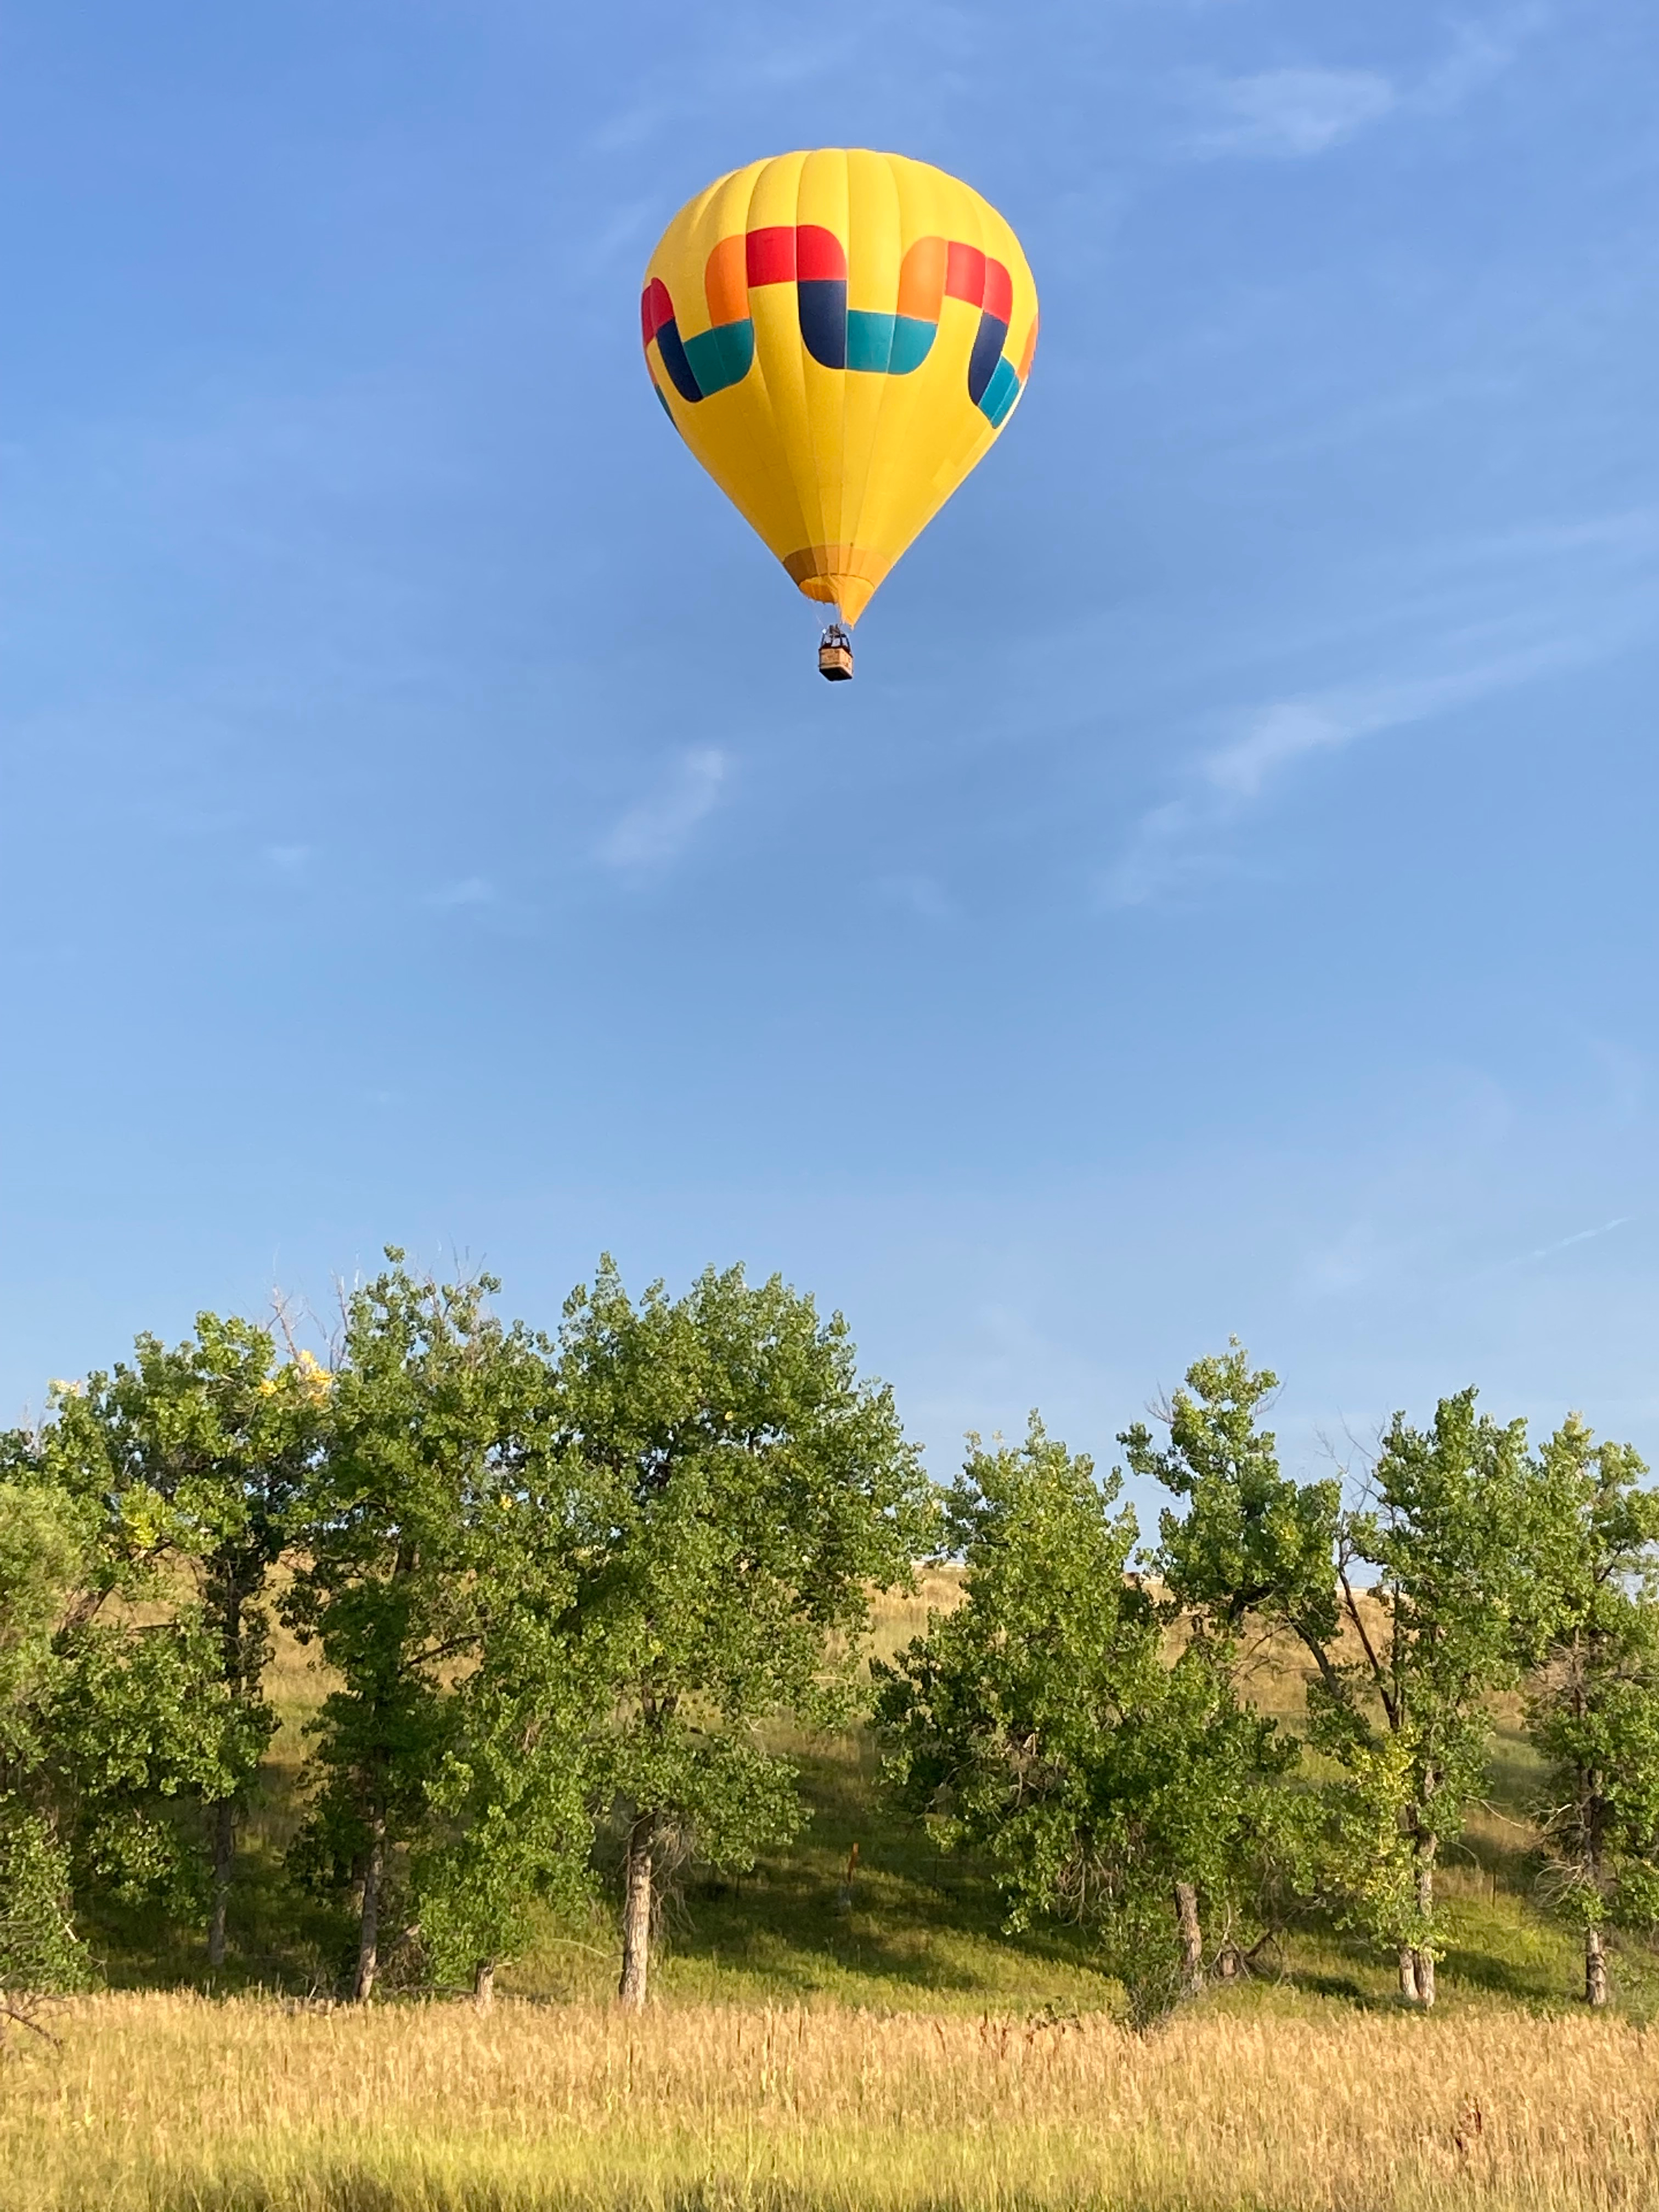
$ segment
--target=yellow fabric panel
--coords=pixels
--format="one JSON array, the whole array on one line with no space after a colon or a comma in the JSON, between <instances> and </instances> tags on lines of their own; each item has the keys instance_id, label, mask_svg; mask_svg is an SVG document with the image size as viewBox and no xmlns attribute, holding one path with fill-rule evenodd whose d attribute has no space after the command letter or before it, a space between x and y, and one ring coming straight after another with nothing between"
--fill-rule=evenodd
<instances>
[{"instance_id":1,"label":"yellow fabric panel","mask_svg":"<svg viewBox=\"0 0 1659 2212\"><path fill-rule=\"evenodd\" d=\"M854 312L891 314L896 311L903 248L902 208L898 183L889 163L878 155L854 151L846 155L848 204L848 308ZM844 392L842 462L842 525L831 542L854 548L860 546L871 483L879 467L880 429L884 410L907 380L889 374L844 371L838 376ZM870 546L882 563L877 574L842 557L835 566L853 597L860 585L859 611L885 574L896 553L879 544Z\"/></svg>"},{"instance_id":2,"label":"yellow fabric panel","mask_svg":"<svg viewBox=\"0 0 1659 2212\"><path fill-rule=\"evenodd\" d=\"M925 362L908 376L887 380L897 387L895 407L886 419L872 470L872 490L862 526L870 540L896 559L972 469L997 434L967 395L966 367L980 324L980 310L947 295L940 304L939 333ZM900 194L904 219L903 246L933 236L983 247L982 211L990 212L978 194L925 165L907 161ZM1015 260L1006 251L998 256L1014 276L1017 301L1020 271L1031 282L1012 231L1001 226Z\"/></svg>"},{"instance_id":3,"label":"yellow fabric panel","mask_svg":"<svg viewBox=\"0 0 1659 2212\"><path fill-rule=\"evenodd\" d=\"M675 216L650 259L645 284L665 287L673 325L647 337L651 376L687 445L808 596L837 605L851 623L893 563L1000 434L1029 374L1039 311L1035 285L1017 238L1003 218L969 187L927 164L866 150L799 152L752 164L714 182ZM990 256L1007 271L1012 301L994 390L981 396L1003 410L997 422L969 395L969 365L982 326L980 302L938 292L945 251L954 245ZM756 275L781 268L806 225L801 262L821 279L827 232L844 255L847 367L815 358L803 335L803 318L834 310L833 288ZM926 318L936 301L938 324L925 358L903 374L868 362L899 307L903 268L908 314ZM913 355L927 321L899 325ZM685 347L678 377L664 348ZM752 327L752 358L741 351Z\"/></svg>"},{"instance_id":4,"label":"yellow fabric panel","mask_svg":"<svg viewBox=\"0 0 1659 2212\"><path fill-rule=\"evenodd\" d=\"M747 380L693 410L670 403L685 440L699 459L701 422L682 421L723 405L747 425L752 404L751 386L769 398L780 460L794 489L799 534L790 548L766 532L760 534L780 559L793 546L823 542L827 533L815 453L806 356L799 339L795 303L788 286L755 288L748 295L755 330L755 365ZM749 198L745 230L793 226L806 154L794 154L755 165ZM692 259L700 261L714 241L698 237L692 245ZM745 442L744 466L753 466L756 456ZM715 480L729 491L729 483L717 474Z\"/></svg>"},{"instance_id":5,"label":"yellow fabric panel","mask_svg":"<svg viewBox=\"0 0 1659 2212\"><path fill-rule=\"evenodd\" d=\"M693 412L671 391L667 400L688 445L769 546L808 543L822 528L816 497L806 497L796 458L809 450L799 336L791 327L781 345L762 343L764 311L769 307L772 322L781 319L784 305L775 287L750 295L744 282L745 301L756 321L757 362L744 384L699 405L696 440L687 434L684 417ZM690 278L694 262L698 282L690 293L697 330L706 326L699 293L708 256L726 236L740 237L773 219L769 209L793 210L799 156L791 161L757 162L712 188L690 246L684 280ZM764 489L766 520L751 513L744 495L757 498ZM761 189L763 172L772 171L770 202ZM780 374L783 353L793 375Z\"/></svg>"},{"instance_id":6,"label":"yellow fabric panel","mask_svg":"<svg viewBox=\"0 0 1659 2212\"><path fill-rule=\"evenodd\" d=\"M800 343L798 323L795 340L805 374L812 470L817 484L821 528L811 543L843 543L846 374L813 361ZM794 222L823 228L845 245L848 235L847 155L836 151L818 151L805 156L796 194ZM781 284L765 289L780 300L787 299L793 288Z\"/></svg>"}]
</instances>

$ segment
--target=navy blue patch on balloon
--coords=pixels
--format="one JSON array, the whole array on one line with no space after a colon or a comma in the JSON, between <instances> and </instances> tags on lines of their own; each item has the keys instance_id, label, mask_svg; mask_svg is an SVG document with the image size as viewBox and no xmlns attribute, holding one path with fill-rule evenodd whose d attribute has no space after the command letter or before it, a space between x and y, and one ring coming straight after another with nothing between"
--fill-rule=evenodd
<instances>
[{"instance_id":1,"label":"navy blue patch on balloon","mask_svg":"<svg viewBox=\"0 0 1659 2212\"><path fill-rule=\"evenodd\" d=\"M970 401L977 407L990 383L1007 338L1008 324L987 312L982 313L969 366L968 386Z\"/></svg>"},{"instance_id":2,"label":"navy blue patch on balloon","mask_svg":"<svg viewBox=\"0 0 1659 2212\"><path fill-rule=\"evenodd\" d=\"M817 279L798 282L799 318L802 340L811 357L828 368L844 369L847 365L847 284L845 280Z\"/></svg>"},{"instance_id":3,"label":"navy blue patch on balloon","mask_svg":"<svg viewBox=\"0 0 1659 2212\"><path fill-rule=\"evenodd\" d=\"M663 365L680 397L689 404L699 403L704 396L691 368L674 319L671 319L660 324L655 333Z\"/></svg>"}]
</instances>

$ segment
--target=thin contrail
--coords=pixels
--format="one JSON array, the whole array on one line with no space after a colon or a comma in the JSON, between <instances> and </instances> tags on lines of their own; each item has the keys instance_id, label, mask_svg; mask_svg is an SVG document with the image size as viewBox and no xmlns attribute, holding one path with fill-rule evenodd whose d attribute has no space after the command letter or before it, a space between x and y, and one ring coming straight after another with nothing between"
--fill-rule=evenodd
<instances>
[{"instance_id":1,"label":"thin contrail","mask_svg":"<svg viewBox=\"0 0 1659 2212\"><path fill-rule=\"evenodd\" d=\"M1619 1217L1600 1226L1584 1230L1534 1251L1524 1257L1527 1261L1535 1261L1588 1241L1595 1239L1633 1221L1637 1217Z\"/></svg>"}]
</instances>

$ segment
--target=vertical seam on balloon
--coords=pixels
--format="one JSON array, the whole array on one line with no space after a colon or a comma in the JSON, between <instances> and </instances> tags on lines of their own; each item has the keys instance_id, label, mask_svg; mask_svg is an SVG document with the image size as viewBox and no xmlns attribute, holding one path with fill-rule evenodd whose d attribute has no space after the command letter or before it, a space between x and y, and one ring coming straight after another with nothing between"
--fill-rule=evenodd
<instances>
[{"instance_id":1,"label":"vertical seam on balloon","mask_svg":"<svg viewBox=\"0 0 1659 2212\"><path fill-rule=\"evenodd\" d=\"M781 433L775 396L766 374L763 349L759 342L759 325L757 321L757 341L755 349L755 369L766 399L770 421L773 447L778 459L779 473L796 512L803 539L810 536L810 527L802 506L799 483L788 459L787 442ZM750 185L743 222L746 254L748 236L753 227L754 201L769 163L757 164ZM749 305L753 317L753 300L750 297ZM748 295L747 274L745 268L745 291Z\"/></svg>"},{"instance_id":2,"label":"vertical seam on balloon","mask_svg":"<svg viewBox=\"0 0 1659 2212\"><path fill-rule=\"evenodd\" d=\"M847 284L843 306L844 326L842 377L842 410L840 474L842 486L837 530L837 544L849 548L856 542L855 519L850 521L847 512L846 477L853 372L848 365L849 356L854 234L850 158L848 149L842 149L842 198L844 213ZM836 615L843 615L837 592Z\"/></svg>"},{"instance_id":3,"label":"vertical seam on balloon","mask_svg":"<svg viewBox=\"0 0 1659 2212\"><path fill-rule=\"evenodd\" d=\"M907 237L908 209L915 204L915 239L935 235L946 240L953 227L953 216L939 198L935 172L921 164L927 182L921 186L902 156L888 156L889 168L900 208L900 241ZM884 477L878 476L873 461L884 449L879 439L872 452L872 467L866 483L864 507L867 511L873 493L883 557L889 568L915 541L923 524L905 531L895 523L890 500L883 501ZM878 432L884 431L884 414L891 410L898 417L897 435L902 440L915 405L911 376L893 377L882 394L882 416ZM900 530L902 543L892 544L896 528ZM939 325L936 320L934 341L937 344ZM860 513L860 527L865 527L864 512ZM890 470L893 457L889 453L886 464Z\"/></svg>"},{"instance_id":4,"label":"vertical seam on balloon","mask_svg":"<svg viewBox=\"0 0 1659 2212\"><path fill-rule=\"evenodd\" d=\"M799 239L803 219L803 198L806 168L814 158L814 151L808 150L797 173L794 205L797 267L795 307L801 348L803 389L807 397L808 441L817 508L817 523L815 531L809 521L809 544L829 544L829 520L823 490L823 471L813 428L813 412L811 404L813 356L806 344L805 332L799 331Z\"/></svg>"},{"instance_id":5,"label":"vertical seam on balloon","mask_svg":"<svg viewBox=\"0 0 1659 2212\"><path fill-rule=\"evenodd\" d=\"M893 459L887 451L884 421L889 411L901 418L901 435L904 420L914 414L915 401L912 376L922 374L921 367L908 375L890 374L884 386L860 516L861 531L875 491L877 525L881 533L881 553L889 568L915 539L913 532L889 555L894 528L890 501L882 506L878 462L890 471ZM902 279L906 253L918 239L932 234L936 223L943 235L948 226L931 182L922 196L914 238L908 235L909 210L916 202L915 179L910 176L902 157L886 156L888 173L898 213L899 271ZM895 332L899 297L895 294Z\"/></svg>"},{"instance_id":6,"label":"vertical seam on balloon","mask_svg":"<svg viewBox=\"0 0 1659 2212\"><path fill-rule=\"evenodd\" d=\"M877 459L881 448L882 422L891 389L897 381L890 372L883 376L872 426L866 463L856 508L848 535L848 544L857 546ZM900 243L899 259L902 269L903 252L903 202L890 155L882 156L896 214L896 226ZM850 179L848 192L849 210L849 303L851 295L850 281L851 238ZM896 291L894 307L896 315Z\"/></svg>"},{"instance_id":7,"label":"vertical seam on balloon","mask_svg":"<svg viewBox=\"0 0 1659 2212\"><path fill-rule=\"evenodd\" d=\"M817 455L812 434L810 381L805 346L799 331L799 276L790 284L799 380L802 416L812 490L811 501L806 498L802 477L785 453L801 522L801 545L809 548L821 542L824 535L821 495L818 489ZM802 180L809 155L802 155L790 206L798 258Z\"/></svg>"},{"instance_id":8,"label":"vertical seam on balloon","mask_svg":"<svg viewBox=\"0 0 1659 2212\"><path fill-rule=\"evenodd\" d=\"M775 477L787 494L802 530L806 529L805 518L801 512L798 485L787 461L786 443L780 426L775 394L767 378L757 324L754 322L753 301L750 295L746 267L747 240L752 223L754 200L768 164L761 162L753 172L743 210L742 229L745 257L745 301L756 333L754 367L765 402Z\"/></svg>"}]
</instances>

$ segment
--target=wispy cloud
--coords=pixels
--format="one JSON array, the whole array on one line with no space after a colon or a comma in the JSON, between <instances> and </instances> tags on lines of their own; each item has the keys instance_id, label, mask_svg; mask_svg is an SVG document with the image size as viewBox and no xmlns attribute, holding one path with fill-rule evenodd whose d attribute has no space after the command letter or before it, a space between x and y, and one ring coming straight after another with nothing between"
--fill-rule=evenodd
<instances>
[{"instance_id":1,"label":"wispy cloud","mask_svg":"<svg viewBox=\"0 0 1659 2212\"><path fill-rule=\"evenodd\" d=\"M1231 156L1291 159L1317 156L1393 114L1448 114L1510 67L1524 41L1546 20L1546 9L1534 3L1506 12L1484 23L1461 25L1447 53L1415 77L1397 77L1375 69L1310 65L1282 67L1206 82L1195 94L1204 118L1187 141L1188 150L1206 159Z\"/></svg>"},{"instance_id":2,"label":"wispy cloud","mask_svg":"<svg viewBox=\"0 0 1659 2212\"><path fill-rule=\"evenodd\" d=\"M1558 644L1545 644L1414 681L1358 685L1270 702L1249 714L1239 736L1202 757L1200 771L1213 790L1239 799L1254 799L1273 773L1308 753L1338 748L1384 730L1410 726L1499 690L1509 689L1575 657Z\"/></svg>"},{"instance_id":3,"label":"wispy cloud","mask_svg":"<svg viewBox=\"0 0 1659 2212\"><path fill-rule=\"evenodd\" d=\"M1449 112L1504 72L1513 63L1527 39L1545 27L1550 11L1541 0L1530 0L1530 3L1514 8L1484 22L1459 24L1449 52L1426 72L1410 95L1411 105L1426 112Z\"/></svg>"},{"instance_id":4,"label":"wispy cloud","mask_svg":"<svg viewBox=\"0 0 1659 2212\"><path fill-rule=\"evenodd\" d=\"M269 866L279 876L289 879L296 878L307 872L313 848L306 843L273 844L265 848L264 856Z\"/></svg>"},{"instance_id":5,"label":"wispy cloud","mask_svg":"<svg viewBox=\"0 0 1659 2212\"><path fill-rule=\"evenodd\" d=\"M1602 1237L1632 1222L1637 1217L1626 1216L1616 1218L1601 1225L1583 1230L1553 1242L1525 1255L1518 1264L1528 1264L1540 1261L1572 1248Z\"/></svg>"},{"instance_id":6,"label":"wispy cloud","mask_svg":"<svg viewBox=\"0 0 1659 2212\"><path fill-rule=\"evenodd\" d=\"M1198 876L1211 877L1218 872L1215 854L1199 849L1198 842L1206 829L1216 826L1193 800L1177 798L1149 811L1140 817L1121 857L1105 872L1101 883L1101 902L1112 908L1140 906L1176 890Z\"/></svg>"},{"instance_id":7,"label":"wispy cloud","mask_svg":"<svg viewBox=\"0 0 1659 2212\"><path fill-rule=\"evenodd\" d=\"M599 857L608 865L623 871L642 870L667 862L683 850L696 827L714 808L731 770L731 757L720 748L702 746L684 754L659 791L627 811L599 844Z\"/></svg>"},{"instance_id":8,"label":"wispy cloud","mask_svg":"<svg viewBox=\"0 0 1659 2212\"><path fill-rule=\"evenodd\" d=\"M1404 1255L1397 1225L1392 1237L1386 1237L1370 1216L1350 1222L1340 1233L1308 1255L1299 1271L1299 1288L1314 1297L1341 1297L1364 1287L1382 1274L1397 1267Z\"/></svg>"},{"instance_id":9,"label":"wispy cloud","mask_svg":"<svg viewBox=\"0 0 1659 2212\"><path fill-rule=\"evenodd\" d=\"M1625 642L1627 630L1611 623L1605 631L1552 640L1413 679L1358 684L1271 701L1240 714L1233 733L1190 763L1185 791L1148 811L1139 821L1122 855L1103 878L1103 895L1109 906L1141 905L1197 878L1237 872L1239 861L1217 853L1217 843L1275 776L1312 754L1336 750L1387 731L1412 726L1550 672L1600 658Z\"/></svg>"},{"instance_id":10,"label":"wispy cloud","mask_svg":"<svg viewBox=\"0 0 1659 2212\"><path fill-rule=\"evenodd\" d=\"M1600 551L1616 557L1624 555L1645 564L1659 549L1659 508L1649 507L1577 520L1520 526L1505 532L1455 543L1443 549L1438 557L1449 565L1515 561L1538 561Z\"/></svg>"},{"instance_id":11,"label":"wispy cloud","mask_svg":"<svg viewBox=\"0 0 1659 2212\"><path fill-rule=\"evenodd\" d=\"M953 919L957 909L937 878L924 873L902 873L880 878L872 888L882 903L900 908L929 921L939 922Z\"/></svg>"},{"instance_id":12,"label":"wispy cloud","mask_svg":"<svg viewBox=\"0 0 1659 2212\"><path fill-rule=\"evenodd\" d=\"M604 155L626 155L669 133L673 124L686 116L708 112L711 100L719 99L728 106L765 94L788 92L838 69L836 50L821 38L809 21L790 19L786 14L763 28L748 22L729 35L720 35L701 62L673 70L661 70L621 106L596 118L586 143L592 151Z\"/></svg>"},{"instance_id":13,"label":"wispy cloud","mask_svg":"<svg viewBox=\"0 0 1659 2212\"><path fill-rule=\"evenodd\" d=\"M649 228L653 216L661 213L655 201L637 198L624 205L592 236L579 240L571 252L568 265L573 276L587 283L610 276L620 262L641 259L649 241Z\"/></svg>"},{"instance_id":14,"label":"wispy cloud","mask_svg":"<svg viewBox=\"0 0 1659 2212\"><path fill-rule=\"evenodd\" d=\"M447 883L428 894L425 902L429 906L441 909L453 909L495 904L497 896L495 887L486 878L470 876Z\"/></svg>"},{"instance_id":15,"label":"wispy cloud","mask_svg":"<svg viewBox=\"0 0 1659 2212\"><path fill-rule=\"evenodd\" d=\"M1210 156L1233 155L1298 157L1319 154L1389 112L1398 102L1396 88L1389 77L1372 70L1308 67L1277 69L1219 82L1208 88L1205 97L1214 118L1189 141L1194 152Z\"/></svg>"}]
</instances>

